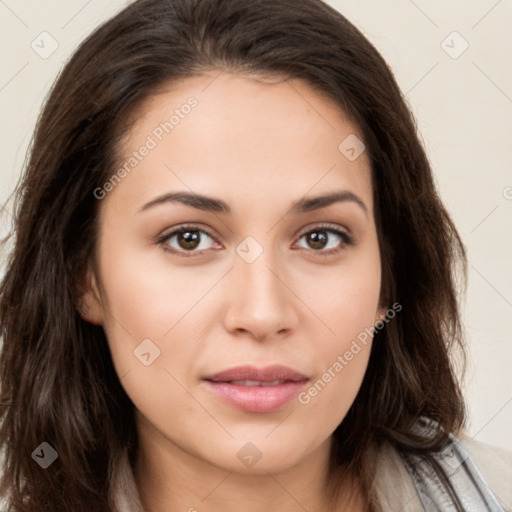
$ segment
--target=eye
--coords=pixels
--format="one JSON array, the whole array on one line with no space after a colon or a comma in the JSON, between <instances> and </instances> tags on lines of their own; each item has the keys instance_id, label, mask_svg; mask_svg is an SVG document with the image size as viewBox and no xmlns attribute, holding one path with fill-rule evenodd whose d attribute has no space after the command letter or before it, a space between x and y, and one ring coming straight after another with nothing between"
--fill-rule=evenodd
<instances>
[{"instance_id":1,"label":"eye","mask_svg":"<svg viewBox=\"0 0 512 512\"><path fill-rule=\"evenodd\" d=\"M305 239L309 247L300 247L305 249L312 248L314 252L316 252L326 256L334 254L344 250L349 246L355 245L354 239L346 232L328 225L319 225L302 234L299 239L300 240Z\"/></svg>"},{"instance_id":2,"label":"eye","mask_svg":"<svg viewBox=\"0 0 512 512\"><path fill-rule=\"evenodd\" d=\"M187 226L185 225L175 230L160 237L157 241L167 251L185 257L194 256L196 252L200 252L209 249L212 241L216 243L214 237L204 230L196 226ZM192 253L190 255L185 253Z\"/></svg>"}]
</instances>

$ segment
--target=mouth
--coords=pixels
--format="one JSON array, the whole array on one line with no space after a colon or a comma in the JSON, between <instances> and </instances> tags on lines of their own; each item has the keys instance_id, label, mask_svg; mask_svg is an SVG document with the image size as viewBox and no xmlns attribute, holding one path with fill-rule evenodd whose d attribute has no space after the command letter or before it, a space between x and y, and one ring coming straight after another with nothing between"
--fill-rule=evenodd
<instances>
[{"instance_id":1,"label":"mouth","mask_svg":"<svg viewBox=\"0 0 512 512\"><path fill-rule=\"evenodd\" d=\"M297 395L309 380L308 376L284 366L274 365L259 369L248 366L232 368L209 376L203 379L208 389L225 403L247 412L263 413L268 412L274 412L284 407Z\"/></svg>"}]
</instances>

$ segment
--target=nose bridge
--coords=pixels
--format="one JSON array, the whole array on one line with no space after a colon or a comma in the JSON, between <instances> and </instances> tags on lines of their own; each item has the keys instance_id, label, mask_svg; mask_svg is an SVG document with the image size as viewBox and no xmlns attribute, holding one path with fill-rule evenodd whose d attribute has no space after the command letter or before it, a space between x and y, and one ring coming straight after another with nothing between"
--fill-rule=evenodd
<instances>
[{"instance_id":1,"label":"nose bridge","mask_svg":"<svg viewBox=\"0 0 512 512\"><path fill-rule=\"evenodd\" d=\"M248 331L258 338L264 338L293 327L296 316L294 312L292 303L293 295L284 284L286 280L280 273L282 266L279 262L275 250L271 247L265 247L252 237L247 237L236 248L233 270L230 274L233 281L230 293L229 308L226 319L227 329Z\"/></svg>"}]
</instances>

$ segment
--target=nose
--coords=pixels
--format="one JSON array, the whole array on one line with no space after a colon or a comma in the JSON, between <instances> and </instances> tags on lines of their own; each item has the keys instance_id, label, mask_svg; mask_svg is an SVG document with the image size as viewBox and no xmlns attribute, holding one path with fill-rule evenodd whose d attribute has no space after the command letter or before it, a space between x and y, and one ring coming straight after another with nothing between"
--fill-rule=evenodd
<instances>
[{"instance_id":1,"label":"nose","mask_svg":"<svg viewBox=\"0 0 512 512\"><path fill-rule=\"evenodd\" d=\"M271 250L266 250L254 261L249 263L239 256L235 256L234 268L229 274L227 307L224 320L226 330L233 334L248 334L255 339L261 341L274 338L278 336L284 337L295 330L298 322L297 299L293 292L293 284L287 282L287 277L291 273L282 271L270 254Z\"/></svg>"}]
</instances>

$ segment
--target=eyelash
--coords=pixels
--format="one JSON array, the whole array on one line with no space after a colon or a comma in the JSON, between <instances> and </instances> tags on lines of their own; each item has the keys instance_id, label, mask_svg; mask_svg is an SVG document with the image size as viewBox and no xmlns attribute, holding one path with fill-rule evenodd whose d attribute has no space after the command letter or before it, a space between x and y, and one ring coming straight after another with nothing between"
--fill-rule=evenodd
<instances>
[{"instance_id":1,"label":"eyelash","mask_svg":"<svg viewBox=\"0 0 512 512\"><path fill-rule=\"evenodd\" d=\"M341 252L347 249L347 247L355 245L355 240L346 232L325 224L320 224L300 234L298 240L302 239L304 236L317 231L325 231L333 233L342 239L342 246L337 248L326 250L317 250L311 249L311 251L323 257L327 257ZM201 251L178 251L174 249L170 249L166 242L174 236L180 233L188 231L196 231L205 234L215 242L219 243L213 235L206 230L196 225L191 225L185 224L174 230L159 237L156 242L167 252L174 254L180 257L195 257L201 253ZM308 250L301 247L300 250Z\"/></svg>"}]
</instances>

